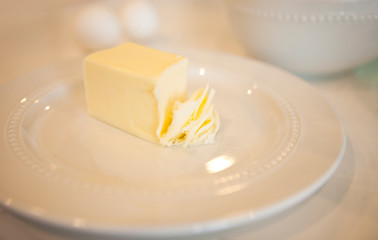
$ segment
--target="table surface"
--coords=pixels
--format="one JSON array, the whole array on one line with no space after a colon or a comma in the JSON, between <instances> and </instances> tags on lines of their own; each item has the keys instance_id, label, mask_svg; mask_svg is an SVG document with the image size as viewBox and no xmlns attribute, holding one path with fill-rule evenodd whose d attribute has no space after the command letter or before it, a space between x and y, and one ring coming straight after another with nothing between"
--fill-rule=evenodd
<instances>
[{"instance_id":1,"label":"table surface","mask_svg":"<svg viewBox=\"0 0 378 240\"><path fill-rule=\"evenodd\" d=\"M284 212L270 218L233 231L205 237L216 240L274 239L334 239L378 239L378 64L378 60L347 74L327 79L306 80L324 96L340 115L347 133L347 148L341 165L325 186L304 202ZM53 0L47 1L27 0L0 0L0 53L0 70L1 74L0 85L32 70L50 63L83 55L85 51L73 36L71 27L72 17L82 6L94 1L83 0L79 1L69 0L63 1ZM153 43L169 44L246 56L247 55L233 33L228 21L224 7L220 1L210 0L172 1L162 0L155 3L161 19L160 29ZM37 239L46 240L80 239L83 237L58 234L27 224L4 210L0 208L0 240L14 239L27 240ZM117 4L121 1L108 1L107 3Z\"/></svg>"}]
</instances>

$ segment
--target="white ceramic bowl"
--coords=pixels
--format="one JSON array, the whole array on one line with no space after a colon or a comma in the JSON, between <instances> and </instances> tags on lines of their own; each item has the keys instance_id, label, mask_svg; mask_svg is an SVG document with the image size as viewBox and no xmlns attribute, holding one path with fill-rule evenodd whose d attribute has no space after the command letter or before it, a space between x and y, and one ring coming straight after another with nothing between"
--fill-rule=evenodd
<instances>
[{"instance_id":1,"label":"white ceramic bowl","mask_svg":"<svg viewBox=\"0 0 378 240\"><path fill-rule=\"evenodd\" d=\"M253 56L297 73L307 75L331 75L351 70L378 57L378 0L227 0L226 4L228 8L232 25L236 33L249 53Z\"/></svg>"}]
</instances>

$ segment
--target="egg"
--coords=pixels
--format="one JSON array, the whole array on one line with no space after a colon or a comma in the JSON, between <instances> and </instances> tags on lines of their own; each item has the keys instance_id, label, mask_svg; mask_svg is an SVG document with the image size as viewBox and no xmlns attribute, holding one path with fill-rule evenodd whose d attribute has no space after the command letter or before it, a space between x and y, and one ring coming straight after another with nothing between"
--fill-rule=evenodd
<instances>
[{"instance_id":1,"label":"egg","mask_svg":"<svg viewBox=\"0 0 378 240\"><path fill-rule=\"evenodd\" d=\"M75 22L75 32L79 41L87 48L92 49L100 49L110 47L119 44L122 40L122 27L119 21L115 12L105 6L99 5L91 5L81 10L78 15Z\"/></svg>"},{"instance_id":2,"label":"egg","mask_svg":"<svg viewBox=\"0 0 378 240\"><path fill-rule=\"evenodd\" d=\"M123 5L120 10L120 16L122 24L128 36L129 37L136 40L145 40L153 37L156 33L158 29L159 22L159 18L157 12L155 8L149 1L139 0L130 0Z\"/></svg>"}]
</instances>

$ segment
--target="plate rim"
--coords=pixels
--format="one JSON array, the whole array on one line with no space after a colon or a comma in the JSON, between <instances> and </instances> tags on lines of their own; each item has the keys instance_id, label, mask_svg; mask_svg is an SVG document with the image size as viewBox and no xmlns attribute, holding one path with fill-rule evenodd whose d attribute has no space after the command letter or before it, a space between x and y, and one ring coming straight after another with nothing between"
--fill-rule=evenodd
<instances>
[{"instance_id":1,"label":"plate rim","mask_svg":"<svg viewBox=\"0 0 378 240\"><path fill-rule=\"evenodd\" d=\"M301 82L308 86L316 92L318 96L323 99L336 115L341 130L342 140L341 148L331 167L324 173L322 177L318 179L310 186L287 199L265 209L258 209L247 213L236 215L232 218L218 219L203 222L199 222L195 224L187 224L174 226L140 227L134 227L130 228L124 227L109 227L103 226L99 228L99 226L87 224L84 226L74 226L70 223L44 216L36 216L29 212L24 211L16 205L11 205L7 204L5 199L0 196L0 206L21 217L33 222L41 223L44 225L60 229L62 228L69 231L111 235L118 235L134 237L141 237L154 238L156 235L166 237L175 237L184 235L188 235L217 232L217 231L224 230L258 221L264 219L289 208L302 201L317 191L326 183L336 170L340 164L343 158L346 146L347 139L342 120L331 104L308 83ZM237 56L229 54L202 50L185 49L185 51L191 51L193 55L204 54L216 56L226 59L232 58L241 61L261 64L276 71L281 72L300 81L301 79L283 70L260 61L241 56ZM8 88L29 75L51 66L59 65L62 63L54 63L38 69L0 86L0 90ZM71 59L66 62L74 61Z\"/></svg>"}]
</instances>

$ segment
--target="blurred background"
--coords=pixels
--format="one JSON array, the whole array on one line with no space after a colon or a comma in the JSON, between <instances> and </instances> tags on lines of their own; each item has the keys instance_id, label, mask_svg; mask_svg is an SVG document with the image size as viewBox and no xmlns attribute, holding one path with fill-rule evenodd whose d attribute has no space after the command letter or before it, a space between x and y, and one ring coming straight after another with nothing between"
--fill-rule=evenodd
<instances>
[{"instance_id":1,"label":"blurred background","mask_svg":"<svg viewBox=\"0 0 378 240\"><path fill-rule=\"evenodd\" d=\"M174 1L167 0L151 1L131 1L113 0L107 1L73 0L0 0L0 61L1 83L39 67L54 62L82 55L94 50L103 48L121 41L135 41L146 45L157 44L176 45L228 52L241 55L245 54L231 30L224 5L219 1L214 0ZM109 37L104 39L98 43L91 43L91 36L101 37L106 29L113 28L115 24L113 18L117 19L121 25L119 32L121 39L113 41L118 34L118 30L108 33ZM141 21L139 19L148 19L143 33L139 33L131 28L127 28L123 22L131 21ZM131 20L122 20L122 15L135 8L138 14L130 16ZM78 25L92 22L92 32L85 33L85 28ZM153 26L147 22L152 18L157 20L157 24ZM105 13L114 14L109 16Z\"/></svg>"},{"instance_id":2,"label":"blurred background","mask_svg":"<svg viewBox=\"0 0 378 240\"><path fill-rule=\"evenodd\" d=\"M273 64L306 77L331 76L350 71L362 65L367 66L371 70L377 68L378 44L378 1L370 0L347 1L285 0L231 0L227 1L205 0L176 1L164 0L155 1L141 0L110 0L106 1L84 0L14 0L0 0L0 48L1 52L0 59L1 83L41 66L54 62L79 56L126 41L133 41L148 45L171 45L225 52L238 55L247 55Z\"/></svg>"}]
</instances>

